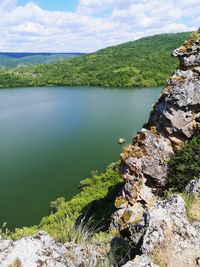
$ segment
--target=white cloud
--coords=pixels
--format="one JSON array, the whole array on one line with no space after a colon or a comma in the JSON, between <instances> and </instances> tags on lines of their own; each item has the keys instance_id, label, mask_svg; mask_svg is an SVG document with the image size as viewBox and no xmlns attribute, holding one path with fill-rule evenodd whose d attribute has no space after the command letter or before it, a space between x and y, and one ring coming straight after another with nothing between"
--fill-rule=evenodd
<instances>
[{"instance_id":1,"label":"white cloud","mask_svg":"<svg viewBox=\"0 0 200 267\"><path fill-rule=\"evenodd\" d=\"M0 9L5 10L3 11L7 11L11 10L16 7L17 1L18 0L0 0Z\"/></svg>"},{"instance_id":2,"label":"white cloud","mask_svg":"<svg viewBox=\"0 0 200 267\"><path fill-rule=\"evenodd\" d=\"M108 46L136 39L145 36L165 32L177 32L198 29L200 22L199 16L200 4L199 0L185 0L181 1L175 0L100 0L80 0L76 12L67 12L43 10L33 2L30 2L24 6L17 6L17 1L13 0L2 0L0 3L0 28L1 32L0 47L1 51L67 51L90 52Z\"/></svg>"}]
</instances>

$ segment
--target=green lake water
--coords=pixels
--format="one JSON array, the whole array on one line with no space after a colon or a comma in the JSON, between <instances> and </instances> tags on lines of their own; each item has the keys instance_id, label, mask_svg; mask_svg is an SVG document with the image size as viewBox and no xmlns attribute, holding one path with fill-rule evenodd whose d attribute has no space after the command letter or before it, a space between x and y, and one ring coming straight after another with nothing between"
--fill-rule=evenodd
<instances>
[{"instance_id":1,"label":"green lake water","mask_svg":"<svg viewBox=\"0 0 200 267\"><path fill-rule=\"evenodd\" d=\"M103 171L108 164L119 159L119 155L123 147L116 143L119 137L125 138L130 142L134 133L147 121L152 105L160 94L162 88L136 88L132 89L92 87L57 87L45 88L28 88L0 89L0 224L7 221L7 226L12 229L16 227L27 226L38 223L42 216L49 214L49 203L62 195L68 199L78 192L79 181L89 176L92 170Z\"/></svg>"}]
</instances>

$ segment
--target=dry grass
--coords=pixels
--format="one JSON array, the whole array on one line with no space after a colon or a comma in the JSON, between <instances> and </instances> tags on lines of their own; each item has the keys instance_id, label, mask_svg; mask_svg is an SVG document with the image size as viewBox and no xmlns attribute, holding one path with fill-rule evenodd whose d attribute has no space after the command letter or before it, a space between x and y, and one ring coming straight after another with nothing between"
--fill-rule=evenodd
<instances>
[{"instance_id":1,"label":"dry grass","mask_svg":"<svg viewBox=\"0 0 200 267\"><path fill-rule=\"evenodd\" d=\"M184 200L187 212L188 218L193 221L200 221L200 197L196 196L198 195L190 194L189 194L184 193L180 194L183 199Z\"/></svg>"},{"instance_id":2,"label":"dry grass","mask_svg":"<svg viewBox=\"0 0 200 267\"><path fill-rule=\"evenodd\" d=\"M19 258L16 258L13 263L9 264L8 267L22 267L22 264Z\"/></svg>"},{"instance_id":3,"label":"dry grass","mask_svg":"<svg viewBox=\"0 0 200 267\"><path fill-rule=\"evenodd\" d=\"M166 248L166 246L162 248L157 249L152 257L152 262L160 267L196 267L196 258L199 256L198 251L195 246L191 246L190 248L186 248L181 251L179 255L176 254L174 250L174 248L172 245L170 248L169 244Z\"/></svg>"}]
</instances>

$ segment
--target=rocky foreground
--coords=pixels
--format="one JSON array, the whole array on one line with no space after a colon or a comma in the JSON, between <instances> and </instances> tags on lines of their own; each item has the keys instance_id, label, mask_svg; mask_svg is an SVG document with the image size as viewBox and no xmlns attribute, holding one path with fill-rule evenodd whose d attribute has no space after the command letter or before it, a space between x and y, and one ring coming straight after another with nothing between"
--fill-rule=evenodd
<instances>
[{"instance_id":1,"label":"rocky foreground","mask_svg":"<svg viewBox=\"0 0 200 267\"><path fill-rule=\"evenodd\" d=\"M194 36L173 52L173 56L178 57L180 64L179 68L175 71L166 85L161 96L153 108L147 129L143 128L134 139L132 145L127 146L121 156L121 173L125 181L124 186L120 194L116 199L115 204L117 209L113 216L111 230L115 235L119 235L128 241L130 247L135 248L135 253L126 264L122 261L116 266L133 267L185 267L200 266L200 219L199 200L194 210L196 220L189 219L183 198L179 195L174 195L165 199L161 198L166 187L167 183L168 166L167 162L175 153L183 148L185 142L200 132L200 32L196 33L196 39ZM83 266L87 267L94 266L113 266L105 260L105 253L97 246L86 244L79 245L74 243L61 244L54 241L50 236L42 231L33 236L25 237L18 241L0 240L0 267L10 266L37 267L41 266L58 267L65 266L74 267ZM186 193L191 193L200 199L200 180L196 179L190 182L185 189Z\"/></svg>"}]
</instances>

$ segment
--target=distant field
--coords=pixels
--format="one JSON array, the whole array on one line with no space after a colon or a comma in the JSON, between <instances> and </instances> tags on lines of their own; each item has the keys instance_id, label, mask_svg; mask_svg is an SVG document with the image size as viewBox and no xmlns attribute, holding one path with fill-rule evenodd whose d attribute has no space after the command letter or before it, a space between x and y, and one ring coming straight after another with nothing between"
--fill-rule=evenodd
<instances>
[{"instance_id":1,"label":"distant field","mask_svg":"<svg viewBox=\"0 0 200 267\"><path fill-rule=\"evenodd\" d=\"M68 59L72 57L76 57L84 54L82 53L25 53L7 52L0 52L0 67L11 67L24 66L28 66L38 64L46 64L54 62L61 61Z\"/></svg>"}]
</instances>

